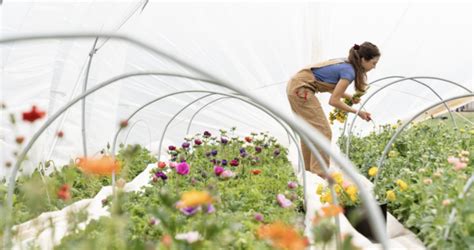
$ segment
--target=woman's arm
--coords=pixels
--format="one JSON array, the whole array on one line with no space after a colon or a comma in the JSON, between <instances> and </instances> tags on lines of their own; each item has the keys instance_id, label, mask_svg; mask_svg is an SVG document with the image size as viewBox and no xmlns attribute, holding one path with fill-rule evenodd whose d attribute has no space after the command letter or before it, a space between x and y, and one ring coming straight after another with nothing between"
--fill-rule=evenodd
<instances>
[{"instance_id":1,"label":"woman's arm","mask_svg":"<svg viewBox=\"0 0 474 250\"><path fill-rule=\"evenodd\" d=\"M342 101L341 100L344 96L347 88L350 84L349 80L342 78L341 78L332 92L331 96L329 100L329 105L344 111L347 112L355 113L358 111L353 108L349 106ZM363 119L367 121L371 120L370 115L370 113L364 111L360 111L359 116Z\"/></svg>"}]
</instances>

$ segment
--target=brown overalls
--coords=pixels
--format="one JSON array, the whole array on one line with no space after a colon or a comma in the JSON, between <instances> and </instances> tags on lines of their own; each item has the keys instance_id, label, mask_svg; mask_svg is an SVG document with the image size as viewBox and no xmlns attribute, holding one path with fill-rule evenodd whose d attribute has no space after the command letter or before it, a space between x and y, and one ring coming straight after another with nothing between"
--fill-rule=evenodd
<instances>
[{"instance_id":1,"label":"brown overalls","mask_svg":"<svg viewBox=\"0 0 474 250\"><path fill-rule=\"evenodd\" d=\"M323 67L344 62L344 59L335 59L315 64L309 65L301 70L289 80L287 87L287 94L289 102L293 112L301 117L319 131L330 140L332 135L331 129L329 123L318 99L316 98L315 93L322 92L327 92L334 89L336 85L319 81L315 78L311 69ZM313 173L323 176L324 173L319 163L314 155L312 155L308 147L301 141L301 147L305 165L305 169ZM329 156L318 149L328 166L329 166Z\"/></svg>"}]
</instances>

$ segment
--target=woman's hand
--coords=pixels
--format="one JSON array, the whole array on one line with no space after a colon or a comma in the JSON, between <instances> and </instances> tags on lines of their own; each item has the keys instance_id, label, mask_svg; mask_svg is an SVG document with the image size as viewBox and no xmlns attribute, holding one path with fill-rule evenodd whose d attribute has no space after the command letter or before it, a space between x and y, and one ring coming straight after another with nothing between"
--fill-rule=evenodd
<instances>
[{"instance_id":1,"label":"woman's hand","mask_svg":"<svg viewBox=\"0 0 474 250\"><path fill-rule=\"evenodd\" d=\"M358 114L359 117L366 121L371 121L371 114L367 112L363 111L360 111Z\"/></svg>"}]
</instances>

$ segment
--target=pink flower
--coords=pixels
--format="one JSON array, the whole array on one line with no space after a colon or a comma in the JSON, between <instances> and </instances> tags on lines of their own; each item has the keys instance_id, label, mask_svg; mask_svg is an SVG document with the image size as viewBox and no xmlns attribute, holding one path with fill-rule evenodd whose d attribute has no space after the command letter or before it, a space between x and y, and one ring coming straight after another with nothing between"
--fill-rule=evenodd
<instances>
[{"instance_id":1,"label":"pink flower","mask_svg":"<svg viewBox=\"0 0 474 250\"><path fill-rule=\"evenodd\" d=\"M286 208L291 206L292 204L292 202L286 198L283 194L278 194L277 197L277 201L282 208Z\"/></svg>"},{"instance_id":2,"label":"pink flower","mask_svg":"<svg viewBox=\"0 0 474 250\"><path fill-rule=\"evenodd\" d=\"M466 168L467 166L468 165L464 162L459 162L461 161L457 162L456 162L453 167L455 171L458 171Z\"/></svg>"},{"instance_id":3,"label":"pink flower","mask_svg":"<svg viewBox=\"0 0 474 250\"><path fill-rule=\"evenodd\" d=\"M259 213L255 213L254 215L254 219L257 221L262 222L264 219L263 215Z\"/></svg>"},{"instance_id":4,"label":"pink flower","mask_svg":"<svg viewBox=\"0 0 474 250\"><path fill-rule=\"evenodd\" d=\"M295 189L297 186L298 188L298 184L294 182L290 182L292 181L288 182L288 185L287 185L289 189Z\"/></svg>"},{"instance_id":5,"label":"pink flower","mask_svg":"<svg viewBox=\"0 0 474 250\"><path fill-rule=\"evenodd\" d=\"M182 162L176 166L176 170L178 174L182 175L186 175L189 174L190 167L186 162Z\"/></svg>"},{"instance_id":6,"label":"pink flower","mask_svg":"<svg viewBox=\"0 0 474 250\"><path fill-rule=\"evenodd\" d=\"M451 200L450 199L446 199L442 201L442 205L445 206L447 206L451 204Z\"/></svg>"},{"instance_id":7,"label":"pink flower","mask_svg":"<svg viewBox=\"0 0 474 250\"><path fill-rule=\"evenodd\" d=\"M234 173L230 170L225 170L221 173L220 177L225 178L223 179L227 179L230 178L234 176Z\"/></svg>"},{"instance_id":8,"label":"pink flower","mask_svg":"<svg viewBox=\"0 0 474 250\"><path fill-rule=\"evenodd\" d=\"M218 165L214 166L214 172L216 176L220 176L224 171L224 168L220 166L216 166Z\"/></svg>"},{"instance_id":9,"label":"pink flower","mask_svg":"<svg viewBox=\"0 0 474 250\"><path fill-rule=\"evenodd\" d=\"M345 189L351 185L352 184L348 181L344 180L343 181L342 185L344 189Z\"/></svg>"},{"instance_id":10,"label":"pink flower","mask_svg":"<svg viewBox=\"0 0 474 250\"><path fill-rule=\"evenodd\" d=\"M169 167L172 168L176 168L177 164L176 162L169 162Z\"/></svg>"},{"instance_id":11,"label":"pink flower","mask_svg":"<svg viewBox=\"0 0 474 250\"><path fill-rule=\"evenodd\" d=\"M460 161L459 158L451 156L449 156L447 160L449 162L447 163L454 164L455 164Z\"/></svg>"},{"instance_id":12,"label":"pink flower","mask_svg":"<svg viewBox=\"0 0 474 250\"><path fill-rule=\"evenodd\" d=\"M427 178L423 180L423 183L428 185L432 184L432 179L428 178Z\"/></svg>"}]
</instances>

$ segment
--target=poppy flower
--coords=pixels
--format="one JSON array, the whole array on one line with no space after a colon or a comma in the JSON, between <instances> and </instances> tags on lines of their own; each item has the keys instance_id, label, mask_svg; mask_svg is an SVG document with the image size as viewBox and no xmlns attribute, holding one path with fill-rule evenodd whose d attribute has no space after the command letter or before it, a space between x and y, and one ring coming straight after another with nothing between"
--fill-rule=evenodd
<instances>
[{"instance_id":1,"label":"poppy flower","mask_svg":"<svg viewBox=\"0 0 474 250\"><path fill-rule=\"evenodd\" d=\"M23 112L22 115L24 121L27 121L33 123L35 120L40 119L44 117L46 113L43 111L38 110L36 106L33 105L31 109L31 111L27 112Z\"/></svg>"},{"instance_id":2,"label":"poppy flower","mask_svg":"<svg viewBox=\"0 0 474 250\"><path fill-rule=\"evenodd\" d=\"M251 172L252 174L257 175L261 173L262 171L259 169L252 169Z\"/></svg>"}]
</instances>

